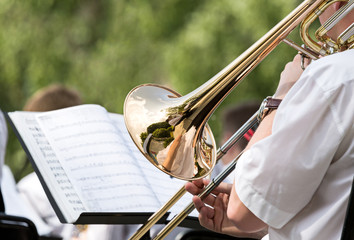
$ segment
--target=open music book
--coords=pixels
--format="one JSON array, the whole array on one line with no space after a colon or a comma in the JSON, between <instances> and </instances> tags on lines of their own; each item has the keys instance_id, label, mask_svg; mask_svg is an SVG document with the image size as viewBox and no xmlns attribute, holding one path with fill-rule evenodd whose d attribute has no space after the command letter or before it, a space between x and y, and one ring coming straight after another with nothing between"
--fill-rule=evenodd
<instances>
[{"instance_id":1,"label":"open music book","mask_svg":"<svg viewBox=\"0 0 354 240\"><path fill-rule=\"evenodd\" d=\"M92 224L97 223L143 223L152 213L156 211L176 193L186 182L171 177L159 170L146 160L136 147L125 128L124 120L122 115L107 112L104 108L98 105L81 105L64 109L41 113L19 111L7 113L8 118L31 162L54 209L61 222L66 223ZM191 202L191 195L187 192L178 203L171 208L164 220L168 220ZM197 218L191 217L192 220L197 222ZM196 217L196 212L191 213Z\"/></svg>"}]
</instances>

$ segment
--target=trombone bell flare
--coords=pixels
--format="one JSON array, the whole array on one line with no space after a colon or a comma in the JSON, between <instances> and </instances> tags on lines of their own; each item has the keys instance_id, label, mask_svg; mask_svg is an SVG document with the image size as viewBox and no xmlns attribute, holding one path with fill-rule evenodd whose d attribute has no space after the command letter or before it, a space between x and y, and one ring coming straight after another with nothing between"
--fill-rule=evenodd
<instances>
[{"instance_id":1,"label":"trombone bell flare","mask_svg":"<svg viewBox=\"0 0 354 240\"><path fill-rule=\"evenodd\" d=\"M135 144L146 158L155 166L164 172L174 177L185 180L191 180L198 179L210 174L216 162L216 144L211 130L207 124L205 119L200 119L195 112L196 107L196 97L184 97L172 90L165 87L152 84L145 84L135 88L127 95L124 105L124 117L126 126L129 133Z\"/></svg>"}]
</instances>

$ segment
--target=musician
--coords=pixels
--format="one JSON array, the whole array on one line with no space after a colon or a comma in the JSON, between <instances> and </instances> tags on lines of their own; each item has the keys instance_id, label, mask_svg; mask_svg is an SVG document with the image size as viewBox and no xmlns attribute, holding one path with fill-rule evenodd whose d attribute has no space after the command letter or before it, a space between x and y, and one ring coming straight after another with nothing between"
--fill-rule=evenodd
<instances>
[{"instance_id":1,"label":"musician","mask_svg":"<svg viewBox=\"0 0 354 240\"><path fill-rule=\"evenodd\" d=\"M354 173L354 70L353 66L354 50L347 50L343 52L324 57L310 64L305 61L305 71L301 67L301 58L298 54L285 68L281 75L277 90L273 97L283 99L278 109L265 116L236 166L234 185L223 184L204 200L211 208L205 205L197 196L192 197L199 214L200 223L211 230L237 236L269 233L262 239L340 239ZM354 11L352 11L328 33L335 40L338 34L354 22ZM186 184L186 189L193 194L199 193L208 180L199 180ZM339 2L331 5L320 18L321 24L345 3Z\"/></svg>"}]
</instances>

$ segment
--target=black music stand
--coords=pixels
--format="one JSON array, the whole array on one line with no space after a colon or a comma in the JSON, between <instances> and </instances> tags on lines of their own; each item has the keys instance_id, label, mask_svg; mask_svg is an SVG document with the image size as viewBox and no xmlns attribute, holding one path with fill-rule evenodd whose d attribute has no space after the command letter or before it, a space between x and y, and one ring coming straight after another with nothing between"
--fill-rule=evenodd
<instances>
[{"instance_id":1,"label":"black music stand","mask_svg":"<svg viewBox=\"0 0 354 240\"><path fill-rule=\"evenodd\" d=\"M26 218L16 216L8 215L4 214L6 213L0 213L0 236L5 239L20 240L38 240L39 238L36 227L33 223L33 222Z\"/></svg>"}]
</instances>

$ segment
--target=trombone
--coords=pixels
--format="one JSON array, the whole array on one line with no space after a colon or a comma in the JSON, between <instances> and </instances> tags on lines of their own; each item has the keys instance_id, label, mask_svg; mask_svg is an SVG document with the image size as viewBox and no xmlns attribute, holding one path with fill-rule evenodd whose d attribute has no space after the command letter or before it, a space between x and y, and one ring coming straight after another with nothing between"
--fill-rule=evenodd
<instances>
[{"instance_id":1,"label":"trombone","mask_svg":"<svg viewBox=\"0 0 354 240\"><path fill-rule=\"evenodd\" d=\"M146 84L136 87L127 95L124 105L124 118L128 132L138 148L151 163L162 171L174 177L189 181L209 175L220 156L216 149L215 139L207 122L211 115L228 94L280 43L284 42L315 61L319 56L323 56L354 47L354 24L352 24L334 41L327 34L330 29L348 13L354 8L354 0L305 0L287 16L248 49L211 79L187 95L183 96L168 88L152 84ZM140 239L168 210L186 191L182 188L157 212L149 218L148 222L129 239ZM337 2L346 2L346 4L315 32L316 41L310 37L309 28L313 21L328 7ZM194 208L192 203L187 209L170 221L162 231L154 239L162 239L187 216L189 211ZM286 38L292 31L300 23L300 34L305 46L300 46ZM212 187L207 186L207 190L211 191ZM234 161L236 165L237 157Z\"/></svg>"}]
</instances>

